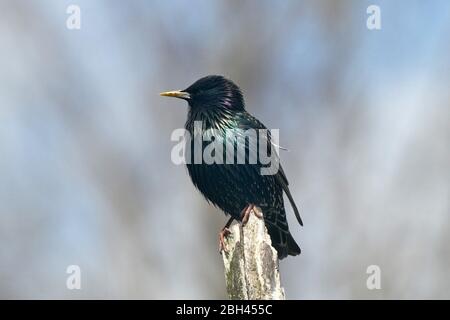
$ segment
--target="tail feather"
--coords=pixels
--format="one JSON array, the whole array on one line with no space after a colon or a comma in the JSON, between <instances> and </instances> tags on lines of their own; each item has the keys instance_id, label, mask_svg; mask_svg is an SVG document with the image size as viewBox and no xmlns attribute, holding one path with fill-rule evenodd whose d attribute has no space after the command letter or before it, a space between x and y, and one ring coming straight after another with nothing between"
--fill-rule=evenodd
<instances>
[{"instance_id":1,"label":"tail feather","mask_svg":"<svg viewBox=\"0 0 450 320\"><path fill-rule=\"evenodd\" d=\"M281 260L289 255L294 256L298 255L302 252L300 248L292 236L289 231L283 230L275 225L265 223L272 242L272 246L275 248L278 254L278 258Z\"/></svg>"},{"instance_id":2,"label":"tail feather","mask_svg":"<svg viewBox=\"0 0 450 320\"><path fill-rule=\"evenodd\" d=\"M288 254L294 256L299 255L301 252L301 250L295 240L289 232L287 239Z\"/></svg>"}]
</instances>

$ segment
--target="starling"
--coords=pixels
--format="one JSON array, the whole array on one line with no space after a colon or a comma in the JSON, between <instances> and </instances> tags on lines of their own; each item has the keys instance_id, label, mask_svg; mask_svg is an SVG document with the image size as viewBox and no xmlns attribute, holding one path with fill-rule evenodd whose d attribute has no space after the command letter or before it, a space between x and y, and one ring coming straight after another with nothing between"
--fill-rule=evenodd
<instances>
[{"instance_id":1,"label":"starling","mask_svg":"<svg viewBox=\"0 0 450 320\"><path fill-rule=\"evenodd\" d=\"M249 215L252 211L259 217L257 207L261 209L265 225L271 238L272 244L278 253L278 257L282 259L290 255L294 256L300 254L301 250L290 233L287 221L283 198L283 191L287 195L299 223L303 225L299 213L288 186L288 181L280 164L275 174L265 175L261 174L262 163L259 158L253 163L249 163L249 154L254 145L246 140L245 144L245 163L208 163L191 161L193 156L187 160L187 168L193 183L208 201L231 216L219 235L219 239L223 250L223 237L229 233L228 228L234 220L241 221L244 225L248 220ZM200 123L203 131L211 130L214 134L214 140L231 143L234 152L237 141L226 141L234 137L229 132L253 129L257 131L266 128L261 122L246 111L243 96L239 87L231 81L222 76L210 75L200 79L184 90L164 92L160 95L180 98L188 101L189 109L185 128L193 137L195 133L195 123ZM268 133L267 138L267 152L271 155L273 143ZM191 138L185 148L195 153L194 143ZM207 143L201 142L202 151ZM256 148L263 147L258 143Z\"/></svg>"}]
</instances>

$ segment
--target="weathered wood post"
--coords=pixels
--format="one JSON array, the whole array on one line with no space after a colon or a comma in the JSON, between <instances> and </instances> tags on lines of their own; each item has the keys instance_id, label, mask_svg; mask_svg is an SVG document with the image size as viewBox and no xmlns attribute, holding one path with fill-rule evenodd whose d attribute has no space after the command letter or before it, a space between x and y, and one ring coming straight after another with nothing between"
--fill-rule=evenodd
<instances>
[{"instance_id":1,"label":"weathered wood post","mask_svg":"<svg viewBox=\"0 0 450 320\"><path fill-rule=\"evenodd\" d=\"M230 229L231 233L226 237L225 241L226 251L222 253L223 260L225 268L225 275L227 290L230 299L258 300L267 299L281 300L285 299L284 289L281 287L278 258L276 250L271 246L271 240L264 223L263 219L257 218L252 210L248 223L244 227L239 223L235 223Z\"/></svg>"}]
</instances>

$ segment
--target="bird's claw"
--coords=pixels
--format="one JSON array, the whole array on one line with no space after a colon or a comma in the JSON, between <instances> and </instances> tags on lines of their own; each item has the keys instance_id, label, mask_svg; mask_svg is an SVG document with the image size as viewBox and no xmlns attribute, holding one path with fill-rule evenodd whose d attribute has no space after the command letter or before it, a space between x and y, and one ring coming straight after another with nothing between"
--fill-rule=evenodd
<instances>
[{"instance_id":1,"label":"bird's claw","mask_svg":"<svg viewBox=\"0 0 450 320\"><path fill-rule=\"evenodd\" d=\"M219 253L226 252L227 252L225 244L225 238L232 232L227 228L226 227L222 229L220 233L219 231Z\"/></svg>"},{"instance_id":2,"label":"bird's claw","mask_svg":"<svg viewBox=\"0 0 450 320\"><path fill-rule=\"evenodd\" d=\"M249 204L242 210L241 215L241 217L242 225L246 226L245 225L247 224L250 217L251 212L253 211L254 215L261 219L263 218L262 214L259 210L258 207L253 204Z\"/></svg>"}]
</instances>

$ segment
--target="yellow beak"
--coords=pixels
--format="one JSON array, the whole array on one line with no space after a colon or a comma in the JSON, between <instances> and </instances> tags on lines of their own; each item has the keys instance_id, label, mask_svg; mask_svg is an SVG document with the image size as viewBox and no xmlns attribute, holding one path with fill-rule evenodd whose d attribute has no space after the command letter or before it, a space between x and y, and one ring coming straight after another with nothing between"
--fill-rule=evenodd
<instances>
[{"instance_id":1,"label":"yellow beak","mask_svg":"<svg viewBox=\"0 0 450 320\"><path fill-rule=\"evenodd\" d=\"M179 90L175 90L177 91L169 91L160 93L161 96L174 97L184 99L189 99L190 97L189 93Z\"/></svg>"}]
</instances>

